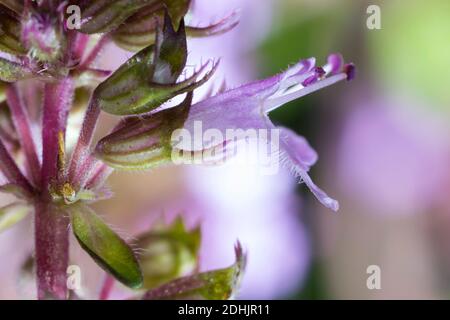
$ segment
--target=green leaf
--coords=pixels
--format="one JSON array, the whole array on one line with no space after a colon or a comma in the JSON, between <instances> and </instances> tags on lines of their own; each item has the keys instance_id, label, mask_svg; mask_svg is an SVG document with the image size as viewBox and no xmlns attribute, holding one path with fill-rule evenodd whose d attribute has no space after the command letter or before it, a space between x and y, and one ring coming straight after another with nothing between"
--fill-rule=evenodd
<instances>
[{"instance_id":1,"label":"green leaf","mask_svg":"<svg viewBox=\"0 0 450 320\"><path fill-rule=\"evenodd\" d=\"M172 21L173 28L178 29L183 18L187 14L191 1L192 0L165 0L160 2L161 6L149 6L139 11L130 17L112 33L113 41L119 46L127 50L134 51L138 51L146 47L155 43L157 25L163 20L166 10Z\"/></svg>"},{"instance_id":2,"label":"green leaf","mask_svg":"<svg viewBox=\"0 0 450 320\"><path fill-rule=\"evenodd\" d=\"M22 55L26 53L25 49L21 43L21 26L20 22L13 11L3 7L0 7L0 51L6 52L14 55L15 54Z\"/></svg>"},{"instance_id":3,"label":"green leaf","mask_svg":"<svg viewBox=\"0 0 450 320\"><path fill-rule=\"evenodd\" d=\"M218 300L226 300L234 297L239 287L246 264L246 255L243 251L239 242L235 245L236 259L236 263L227 268L198 274L178 279L163 285L155 289L148 291L143 297L144 300L157 300L180 299L195 299Z\"/></svg>"},{"instance_id":4,"label":"green leaf","mask_svg":"<svg viewBox=\"0 0 450 320\"><path fill-rule=\"evenodd\" d=\"M143 280L141 270L137 260L130 246L105 224L96 214L92 209L82 204L76 204L68 208L71 218L73 231L75 236L84 250L105 270L111 274L119 281L131 288L138 288L142 286Z\"/></svg>"},{"instance_id":5,"label":"green leaf","mask_svg":"<svg viewBox=\"0 0 450 320\"><path fill-rule=\"evenodd\" d=\"M6 100L6 92L8 85L6 82L0 81L0 104Z\"/></svg>"},{"instance_id":6,"label":"green leaf","mask_svg":"<svg viewBox=\"0 0 450 320\"><path fill-rule=\"evenodd\" d=\"M0 57L0 79L1 81L10 82L15 82L19 80L23 79L30 75L31 73L28 68L16 62L11 61Z\"/></svg>"},{"instance_id":7,"label":"green leaf","mask_svg":"<svg viewBox=\"0 0 450 320\"><path fill-rule=\"evenodd\" d=\"M27 204L19 202L17 202L0 208L0 233L21 221L31 212L31 208Z\"/></svg>"},{"instance_id":8,"label":"green leaf","mask_svg":"<svg viewBox=\"0 0 450 320\"><path fill-rule=\"evenodd\" d=\"M143 252L139 259L143 271L144 279L144 288L150 289L179 277L185 276L194 272L198 264L198 255L201 239L201 232L199 227L191 231L186 230L183 221L180 216L169 226L163 225L159 225L155 227L150 231L138 237L137 245Z\"/></svg>"}]
</instances>

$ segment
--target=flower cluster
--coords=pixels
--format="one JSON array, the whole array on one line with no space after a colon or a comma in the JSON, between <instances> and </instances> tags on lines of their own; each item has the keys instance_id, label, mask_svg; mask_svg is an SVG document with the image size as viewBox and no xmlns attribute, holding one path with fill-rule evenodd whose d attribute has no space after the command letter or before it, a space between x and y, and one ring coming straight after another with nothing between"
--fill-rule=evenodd
<instances>
[{"instance_id":1,"label":"flower cluster","mask_svg":"<svg viewBox=\"0 0 450 320\"><path fill-rule=\"evenodd\" d=\"M0 168L6 182L0 187L0 191L15 195L18 201L0 209L0 232L33 212L35 224L35 259L38 298L67 299L66 272L68 263L69 225L82 248L115 279L132 289L145 288L140 297L146 299L192 297L213 298L229 298L234 294L245 266L245 256L240 245L236 244L236 264L229 268L199 274L194 267L187 275L178 267L161 275L145 265L151 265L158 254L138 258L130 246L122 239L90 208L89 204L112 196L105 183L114 169L146 169L173 164L175 155L227 148L232 141L219 141L213 145L191 146L176 138L179 130L194 131L194 122L201 121L205 127L224 131L228 129L270 129L275 127L268 117L270 111L290 101L342 80L354 77L354 65L344 63L340 55L332 53L323 67L316 67L314 58L303 60L279 75L219 93L193 104L193 91L208 81L218 67L218 61L209 60L190 75L186 77L187 38L217 35L232 29L239 21L236 12L210 26L198 27L186 25L184 18L191 4L191 0L100 0L72 1L50 0L0 0L0 101L2 105L0 127ZM280 158L325 206L337 211L339 205L314 184L307 173L318 158L305 139L282 127ZM197 261L198 241L196 231L187 231L181 221L177 221L162 232L152 231L140 237L139 247L150 247L159 241L186 247L193 261ZM93 63L101 50L111 42L135 54L114 72L94 68ZM113 131L93 146L93 137L101 111L122 117ZM69 144L68 119L81 103L86 109L78 140L74 146ZM81 14L77 28L69 28L67 8L76 4ZM187 95L179 106L168 107L166 103L183 94ZM110 285L106 283L101 297L107 297ZM84 106L82 97L86 92L90 97ZM42 98L42 105L35 103Z\"/></svg>"}]
</instances>

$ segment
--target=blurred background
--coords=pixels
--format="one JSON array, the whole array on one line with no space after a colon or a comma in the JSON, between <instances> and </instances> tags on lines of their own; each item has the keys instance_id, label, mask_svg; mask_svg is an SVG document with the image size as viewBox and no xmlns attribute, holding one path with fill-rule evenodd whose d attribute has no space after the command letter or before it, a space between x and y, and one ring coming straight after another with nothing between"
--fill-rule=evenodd
<instances>
[{"instance_id":1,"label":"blurred background","mask_svg":"<svg viewBox=\"0 0 450 320\"><path fill-rule=\"evenodd\" d=\"M269 115L275 123L284 125L305 136L319 155L319 161L312 169L313 179L331 196L339 200L341 207L338 214L323 208L303 185L298 185L288 172L263 176L255 165L226 165L218 168L192 167L165 168L148 173L114 174L110 183L117 197L96 206L111 223L130 235L163 214L169 219L180 212L192 227L200 222L202 230L201 270L225 267L233 262L233 245L238 238L249 252L249 263L239 298L262 299L450 299L450 51L450 2L446 0L415 1L309 0L195 0L190 17L194 22L207 23L237 8L241 9L242 23L227 35L189 41L190 63L196 65L210 57L222 57L221 67L215 79L217 85L225 80L229 87L278 73L301 58L316 57L319 65L326 62L328 53L338 52L357 66L357 78L349 83L340 83L278 109ZM22 225L0 235L1 286L0 298L10 297L15 278L10 276L24 261L25 251L17 248L32 248L31 226ZM74 245L73 257L86 273L82 281L93 294L104 273ZM381 288L370 290L367 286L367 268L373 265L380 267ZM373 13L366 12L369 5L379 5L382 29L368 29L367 22ZM104 53L104 63L117 66L132 54L114 50ZM100 131L107 131L111 119L105 118Z\"/></svg>"}]
</instances>

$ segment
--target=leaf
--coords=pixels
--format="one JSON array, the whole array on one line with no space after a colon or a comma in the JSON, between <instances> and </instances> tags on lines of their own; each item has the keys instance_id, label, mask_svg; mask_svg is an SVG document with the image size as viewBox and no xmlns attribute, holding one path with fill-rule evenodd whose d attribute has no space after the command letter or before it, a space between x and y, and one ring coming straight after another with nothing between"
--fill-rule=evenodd
<instances>
[{"instance_id":1,"label":"leaf","mask_svg":"<svg viewBox=\"0 0 450 320\"><path fill-rule=\"evenodd\" d=\"M172 159L172 150L171 139L173 131L183 126L191 105L193 93L189 93L183 102L178 106L143 117L127 118L117 130L100 140L97 145L95 151L95 155L101 160L110 166L117 169L136 170L149 169L171 163Z\"/></svg>"},{"instance_id":2,"label":"leaf","mask_svg":"<svg viewBox=\"0 0 450 320\"><path fill-rule=\"evenodd\" d=\"M0 185L0 192L14 195L17 198L23 200L29 200L30 196L31 196L30 193L21 186L16 184L10 183L6 183L8 184Z\"/></svg>"},{"instance_id":3,"label":"leaf","mask_svg":"<svg viewBox=\"0 0 450 320\"><path fill-rule=\"evenodd\" d=\"M19 202L17 202L0 208L0 233L21 221L31 212L31 208L27 204Z\"/></svg>"},{"instance_id":4,"label":"leaf","mask_svg":"<svg viewBox=\"0 0 450 320\"><path fill-rule=\"evenodd\" d=\"M25 49L21 43L21 25L14 12L6 8L0 6L0 51L6 52L14 55L15 54L22 55L26 53Z\"/></svg>"},{"instance_id":5,"label":"leaf","mask_svg":"<svg viewBox=\"0 0 450 320\"><path fill-rule=\"evenodd\" d=\"M125 285L132 288L138 288L142 286L143 280L141 270L137 260L130 246L105 224L96 214L92 209L82 204L78 203L68 208L71 218L73 231L75 236L84 250L104 269Z\"/></svg>"},{"instance_id":6,"label":"leaf","mask_svg":"<svg viewBox=\"0 0 450 320\"><path fill-rule=\"evenodd\" d=\"M10 82L15 82L19 80L21 80L25 78L31 74L30 70L24 66L16 62L8 60L4 58L0 57L0 79L1 81Z\"/></svg>"},{"instance_id":7,"label":"leaf","mask_svg":"<svg viewBox=\"0 0 450 320\"><path fill-rule=\"evenodd\" d=\"M160 225L155 227L150 231L138 237L137 245L143 252L139 259L143 271L144 279L144 288L150 289L179 277L192 273L196 269L198 260L198 252L200 247L201 235L200 227L191 231L187 231L180 216L170 226Z\"/></svg>"},{"instance_id":8,"label":"leaf","mask_svg":"<svg viewBox=\"0 0 450 320\"><path fill-rule=\"evenodd\" d=\"M240 284L246 263L246 255L243 251L239 242L235 245L236 261L233 265L227 268L198 274L178 279L161 286L155 289L148 291L143 297L144 300L157 300L180 299L195 299L218 300L224 300L233 298Z\"/></svg>"}]
</instances>

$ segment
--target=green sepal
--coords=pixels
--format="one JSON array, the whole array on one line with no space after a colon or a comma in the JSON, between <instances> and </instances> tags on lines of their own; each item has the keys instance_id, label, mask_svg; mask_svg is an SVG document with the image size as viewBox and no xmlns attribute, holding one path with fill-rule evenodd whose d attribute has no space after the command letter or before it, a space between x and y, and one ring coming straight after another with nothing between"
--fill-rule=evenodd
<instances>
[{"instance_id":1,"label":"green sepal","mask_svg":"<svg viewBox=\"0 0 450 320\"><path fill-rule=\"evenodd\" d=\"M169 226L162 224L154 226L151 231L145 233L139 236L137 240L137 245L143 252L139 259L142 269L144 277L144 288L150 289L179 277L185 276L195 271L198 266L198 257L201 240L201 232L199 227L192 230L187 230L180 216Z\"/></svg>"},{"instance_id":2,"label":"green sepal","mask_svg":"<svg viewBox=\"0 0 450 320\"><path fill-rule=\"evenodd\" d=\"M246 264L246 255L243 251L239 242L235 245L236 261L233 265L227 268L197 274L177 279L147 292L143 297L144 300L163 300L186 299L222 300L226 300L234 297L240 285Z\"/></svg>"}]
</instances>

